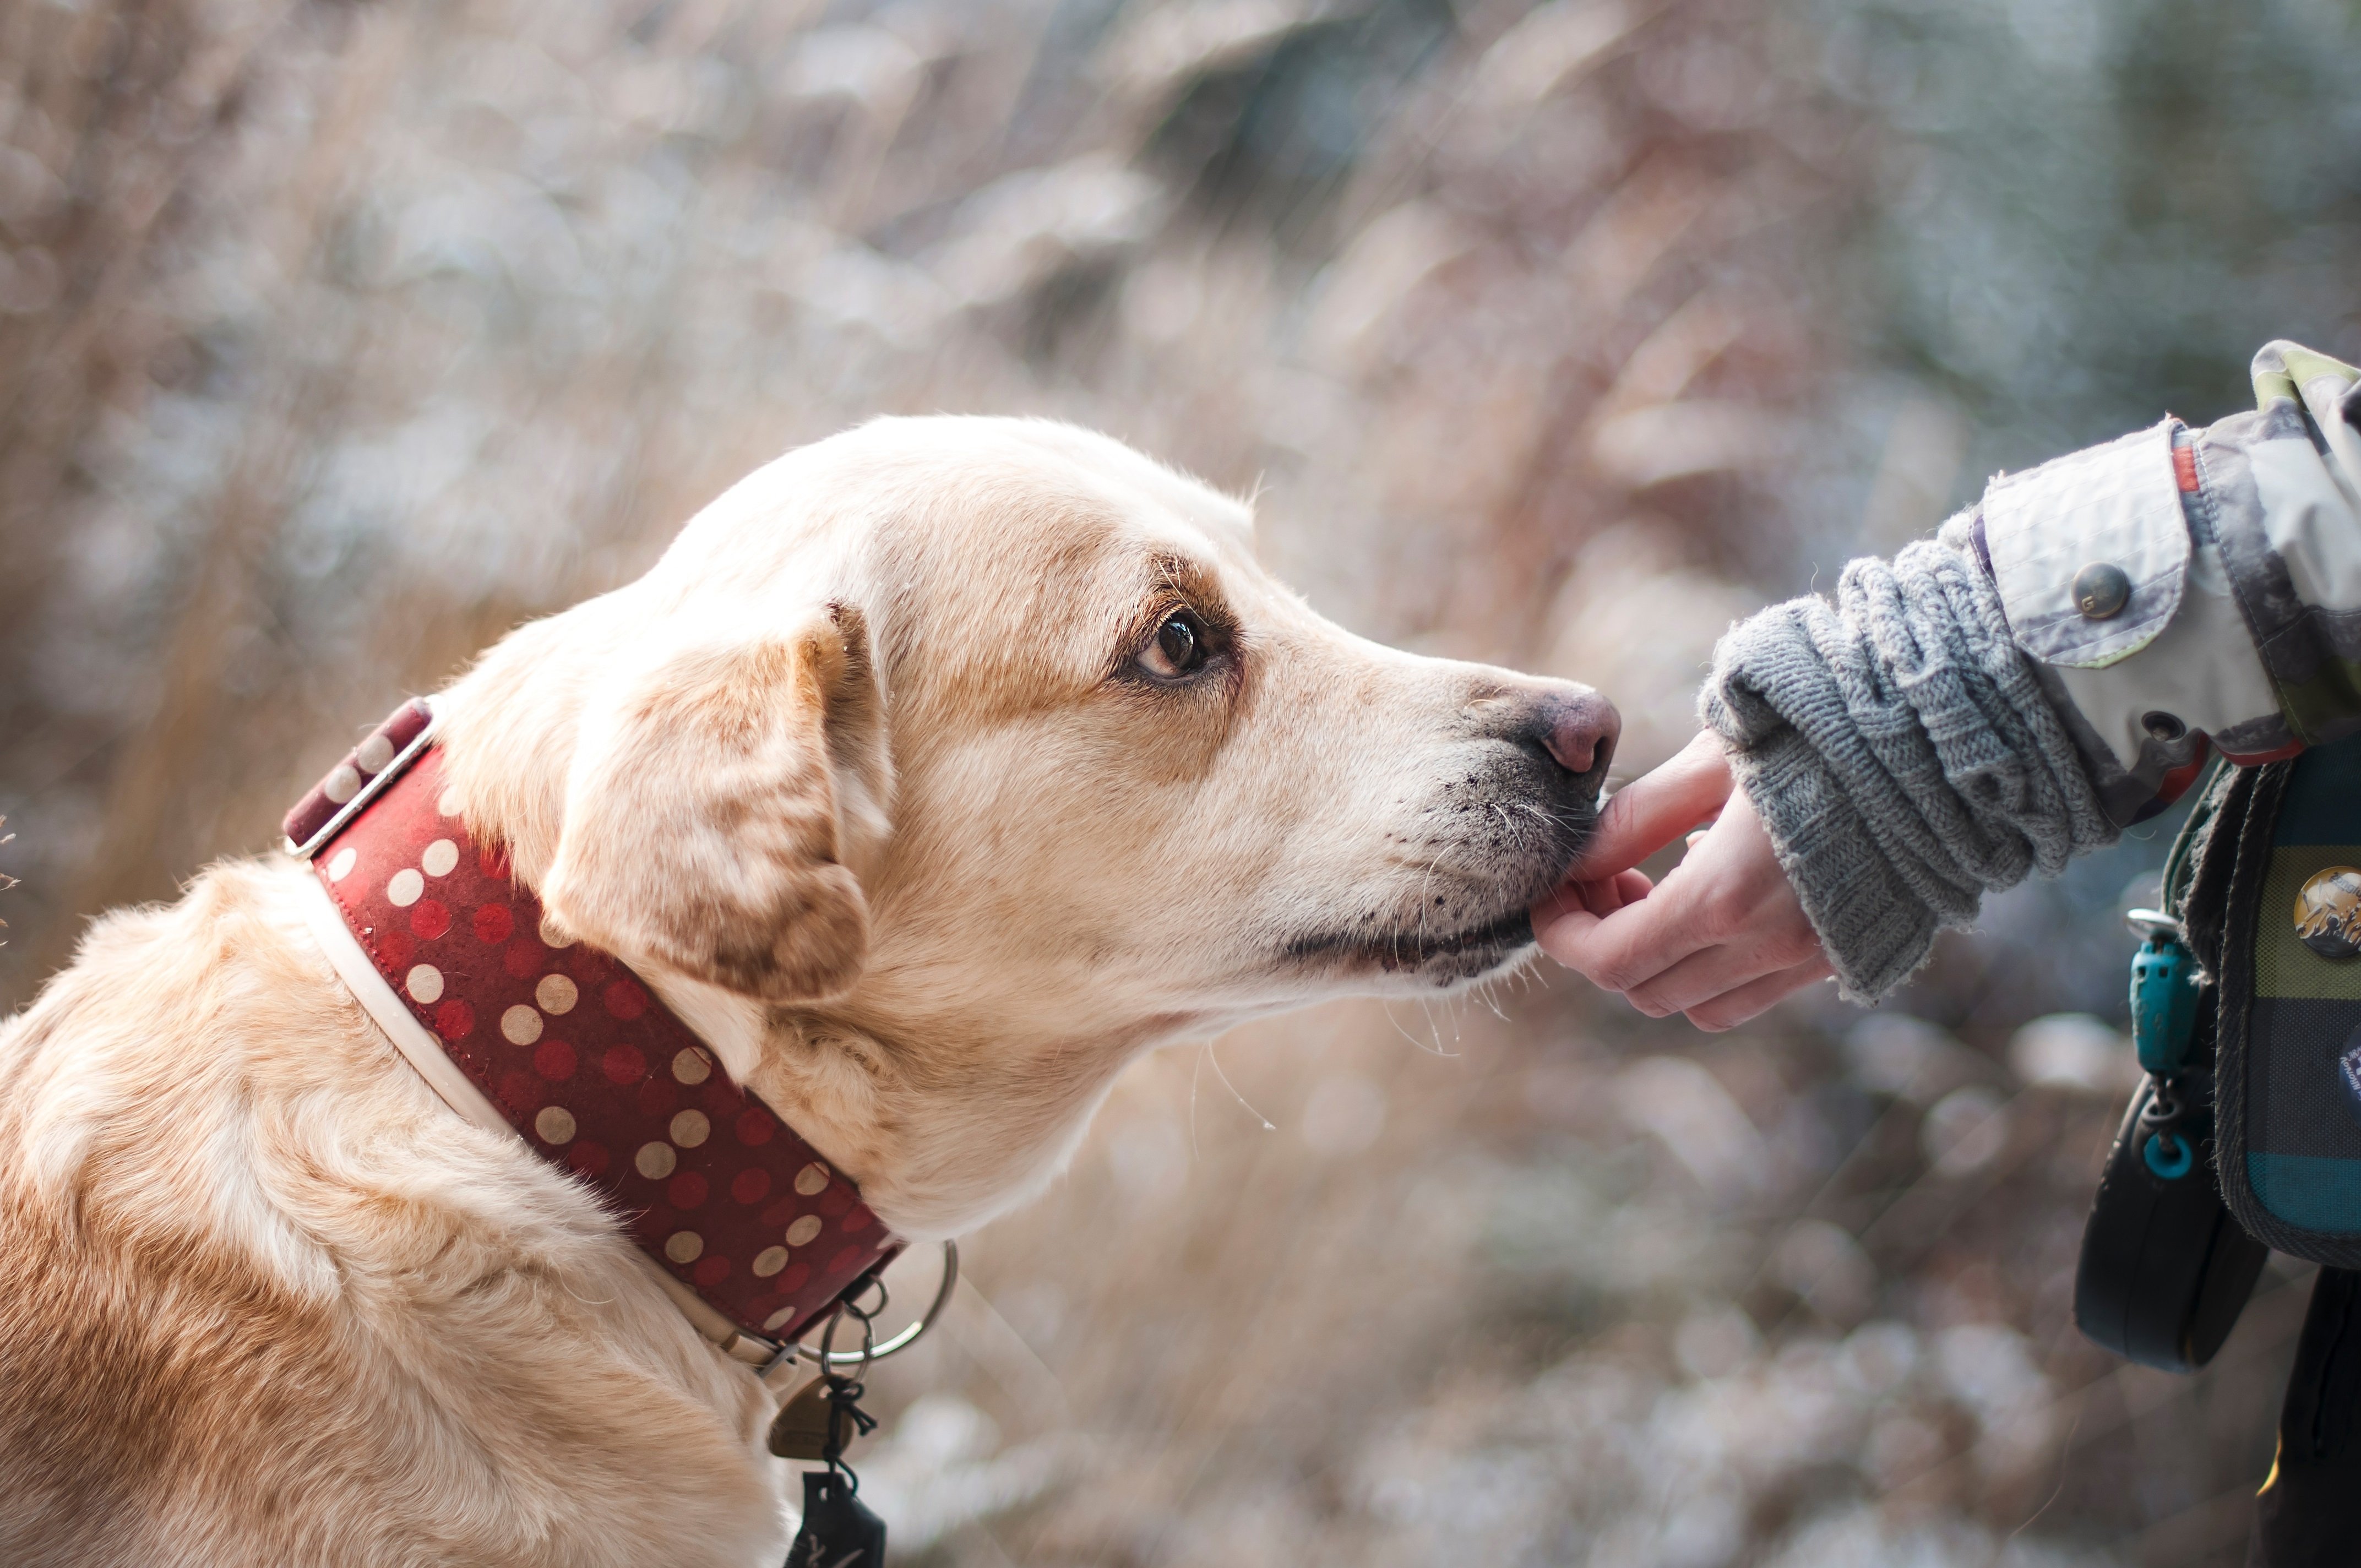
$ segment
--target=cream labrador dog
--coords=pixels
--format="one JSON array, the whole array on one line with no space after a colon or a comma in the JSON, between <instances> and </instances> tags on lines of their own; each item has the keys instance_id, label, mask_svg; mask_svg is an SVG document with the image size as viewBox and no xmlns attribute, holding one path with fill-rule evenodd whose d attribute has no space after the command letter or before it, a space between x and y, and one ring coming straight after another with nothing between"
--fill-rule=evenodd
<instances>
[{"instance_id":1,"label":"cream labrador dog","mask_svg":"<svg viewBox=\"0 0 2361 1568\"><path fill-rule=\"evenodd\" d=\"M500 841L555 919L631 965L706 1041L725 1068L858 1182L876 1214L912 1241L961 1234L1034 1194L1068 1157L1116 1073L1147 1049L1339 993L1432 994L1501 971L1531 950L1526 905L1553 884L1587 833L1617 721L1587 688L1388 650L1338 630L1257 569L1246 508L1104 438L1054 423L950 418L882 421L784 456L708 507L642 580L511 634L439 698L445 765L478 839ZM214 866L175 905L108 916L29 1010L0 1027L0 1560L12 1564L775 1564L786 1535L785 1468L763 1450L775 1394L688 1326L598 1201L525 1146L454 1115L354 1001L297 909L304 871L284 861Z\"/></svg>"}]
</instances>

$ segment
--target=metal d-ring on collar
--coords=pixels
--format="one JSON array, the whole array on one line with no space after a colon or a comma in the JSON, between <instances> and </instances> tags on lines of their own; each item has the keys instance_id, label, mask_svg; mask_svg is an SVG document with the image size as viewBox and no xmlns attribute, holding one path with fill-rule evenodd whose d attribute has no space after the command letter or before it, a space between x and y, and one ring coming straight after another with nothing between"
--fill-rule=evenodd
<instances>
[{"instance_id":1,"label":"metal d-ring on collar","mask_svg":"<svg viewBox=\"0 0 2361 1568\"><path fill-rule=\"evenodd\" d=\"M865 1333L862 1350L834 1351L826 1334L818 1350L792 1341L784 1344L758 1376L766 1377L774 1371L801 1358L823 1368L857 1367L889 1356L912 1346L934 1326L951 1298L959 1278L959 1256L955 1242L941 1243L944 1257L943 1274L932 1300L917 1320L881 1343L870 1343ZM841 1305L827 1321L831 1330L841 1312Z\"/></svg>"}]
</instances>

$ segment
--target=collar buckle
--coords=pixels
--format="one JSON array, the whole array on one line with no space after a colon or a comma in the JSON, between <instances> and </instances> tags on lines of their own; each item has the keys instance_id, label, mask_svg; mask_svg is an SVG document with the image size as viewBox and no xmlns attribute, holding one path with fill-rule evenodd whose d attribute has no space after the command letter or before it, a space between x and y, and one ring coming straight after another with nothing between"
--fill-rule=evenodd
<instances>
[{"instance_id":1,"label":"collar buckle","mask_svg":"<svg viewBox=\"0 0 2361 1568\"><path fill-rule=\"evenodd\" d=\"M429 698L420 697L406 703L359 743L312 789L284 820L282 848L295 860L307 861L423 753L434 738L439 719Z\"/></svg>"}]
</instances>

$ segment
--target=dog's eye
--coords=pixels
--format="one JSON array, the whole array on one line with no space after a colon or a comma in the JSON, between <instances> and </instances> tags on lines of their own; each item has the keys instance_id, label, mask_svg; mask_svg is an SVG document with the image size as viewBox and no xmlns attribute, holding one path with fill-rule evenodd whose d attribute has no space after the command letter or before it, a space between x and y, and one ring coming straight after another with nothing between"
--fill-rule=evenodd
<instances>
[{"instance_id":1,"label":"dog's eye","mask_svg":"<svg viewBox=\"0 0 2361 1568\"><path fill-rule=\"evenodd\" d=\"M1158 628L1154 637L1137 656L1137 663L1147 674L1162 680L1178 680L1198 672L1208 659L1210 640L1203 621L1192 611L1183 609L1168 616Z\"/></svg>"}]
</instances>

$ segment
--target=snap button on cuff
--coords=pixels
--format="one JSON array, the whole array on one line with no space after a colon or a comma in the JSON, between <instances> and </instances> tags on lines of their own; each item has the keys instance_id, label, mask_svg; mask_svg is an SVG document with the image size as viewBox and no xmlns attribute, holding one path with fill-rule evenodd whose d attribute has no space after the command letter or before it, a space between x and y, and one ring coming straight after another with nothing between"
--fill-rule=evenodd
<instances>
[{"instance_id":1,"label":"snap button on cuff","mask_svg":"<svg viewBox=\"0 0 2361 1568\"><path fill-rule=\"evenodd\" d=\"M2105 620L2121 614L2130 599L2131 587L2128 576L2119 566L2105 563L2092 563L2082 567L2076 575L2070 587L2076 608L2083 617L2094 620Z\"/></svg>"}]
</instances>

